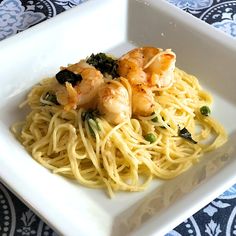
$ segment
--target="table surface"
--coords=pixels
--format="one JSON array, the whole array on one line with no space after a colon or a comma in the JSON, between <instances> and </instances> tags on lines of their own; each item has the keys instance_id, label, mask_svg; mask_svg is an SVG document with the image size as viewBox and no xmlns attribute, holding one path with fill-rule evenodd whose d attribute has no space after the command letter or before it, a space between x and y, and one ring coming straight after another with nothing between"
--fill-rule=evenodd
<instances>
[{"instance_id":1,"label":"table surface","mask_svg":"<svg viewBox=\"0 0 236 236\"><path fill-rule=\"evenodd\" d=\"M236 235L236 184L229 189L217 198L167 234L166 236L197 236L201 235L212 236L227 236ZM3 40L36 24L49 18L53 17L62 12L79 4L82 4L86 0L0 0L0 40ZM21 235L27 236L31 235L44 236L56 235L57 234L5 187L0 182L0 235L5 236L10 235ZM228 0L167 0L171 3L217 28L222 30L236 39L236 1Z\"/></svg>"}]
</instances>

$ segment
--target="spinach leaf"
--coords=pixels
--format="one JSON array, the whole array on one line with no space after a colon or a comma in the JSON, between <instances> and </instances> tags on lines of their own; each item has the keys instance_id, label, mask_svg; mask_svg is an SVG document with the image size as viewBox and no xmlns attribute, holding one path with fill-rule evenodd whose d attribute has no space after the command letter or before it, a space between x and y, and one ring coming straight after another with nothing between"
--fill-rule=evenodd
<instances>
[{"instance_id":1,"label":"spinach leaf","mask_svg":"<svg viewBox=\"0 0 236 236\"><path fill-rule=\"evenodd\" d=\"M57 99L56 95L52 92L49 91L45 94L44 99L44 100L54 103L56 105L60 105L57 100Z\"/></svg>"},{"instance_id":2,"label":"spinach leaf","mask_svg":"<svg viewBox=\"0 0 236 236\"><path fill-rule=\"evenodd\" d=\"M195 144L197 144L197 142L196 141L192 139L191 133L185 128L181 129L179 129L179 136Z\"/></svg>"},{"instance_id":3,"label":"spinach leaf","mask_svg":"<svg viewBox=\"0 0 236 236\"><path fill-rule=\"evenodd\" d=\"M158 117L156 116L152 119L150 120L154 122L157 123L158 121ZM154 115L156 113L154 112L153 111L151 115Z\"/></svg>"},{"instance_id":4,"label":"spinach leaf","mask_svg":"<svg viewBox=\"0 0 236 236\"><path fill-rule=\"evenodd\" d=\"M82 80L82 76L78 74L76 74L66 69L64 69L57 73L55 77L56 77L57 81L61 84L66 84L64 83L68 82L72 84L72 86L74 86L79 82Z\"/></svg>"},{"instance_id":5,"label":"spinach leaf","mask_svg":"<svg viewBox=\"0 0 236 236\"><path fill-rule=\"evenodd\" d=\"M118 73L118 67L117 60L115 60L112 58L108 56L104 53L99 53L97 54L93 54L87 59L87 63L91 64L92 65L103 74L107 73L108 74L112 76L114 78L119 76Z\"/></svg>"},{"instance_id":6,"label":"spinach leaf","mask_svg":"<svg viewBox=\"0 0 236 236\"><path fill-rule=\"evenodd\" d=\"M82 120L85 122L86 121L88 125L89 129L90 132L93 137L95 137L95 134L93 128L91 124L91 122L92 120L95 125L97 130L100 131L101 129L96 119L96 118L98 115L98 111L96 110L89 110L82 113Z\"/></svg>"}]
</instances>

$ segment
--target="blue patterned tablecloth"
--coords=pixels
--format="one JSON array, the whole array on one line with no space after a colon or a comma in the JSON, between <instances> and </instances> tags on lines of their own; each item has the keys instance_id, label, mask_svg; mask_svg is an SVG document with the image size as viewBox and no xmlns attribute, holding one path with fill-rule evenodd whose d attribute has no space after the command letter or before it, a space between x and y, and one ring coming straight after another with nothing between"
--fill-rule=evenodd
<instances>
[{"instance_id":1,"label":"blue patterned tablecloth","mask_svg":"<svg viewBox=\"0 0 236 236\"><path fill-rule=\"evenodd\" d=\"M227 236L236 235L236 184L228 190L188 219L167 234L166 236L198 236L202 235L211 236ZM83 3L86 0L0 0L0 41L28 28L38 23L54 16L76 5ZM45 236L56 235L56 233L49 227L4 186L0 183L0 235L5 236L11 235L31 236L29 235ZM195 16L234 37L236 42L236 1L228 0L167 0L171 3Z\"/></svg>"}]
</instances>

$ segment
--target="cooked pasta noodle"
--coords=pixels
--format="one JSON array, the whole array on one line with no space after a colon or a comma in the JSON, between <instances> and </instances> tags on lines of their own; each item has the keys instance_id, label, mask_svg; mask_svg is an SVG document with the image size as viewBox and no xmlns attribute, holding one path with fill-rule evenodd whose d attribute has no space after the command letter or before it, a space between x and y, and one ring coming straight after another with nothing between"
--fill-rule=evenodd
<instances>
[{"instance_id":1,"label":"cooked pasta noodle","mask_svg":"<svg viewBox=\"0 0 236 236\"><path fill-rule=\"evenodd\" d=\"M202 89L198 81L194 76L190 75L175 67L173 85L168 85L165 89L156 87L153 91L154 97L155 112L147 116L136 115L126 118L117 124L113 124L105 119L102 115L98 114L93 118L84 119L84 114L89 110L85 107L79 107L75 109L65 110L62 105L45 99L45 94L54 89L57 85L55 78L46 79L32 89L28 96L27 101L31 111L24 122L12 126L12 131L34 159L54 173L75 179L82 185L93 188L105 188L111 197L117 191L141 191L145 189L153 178L170 179L180 174L196 163L205 152L211 151L223 145L227 139L227 135L223 127L210 116L203 116L200 111L201 106L210 106L213 101L211 95ZM112 81L128 91L129 101L132 96L132 83L124 77ZM179 132L184 129L191 133L191 138L182 137ZM154 140L145 139L146 135L151 133Z\"/></svg>"}]
</instances>

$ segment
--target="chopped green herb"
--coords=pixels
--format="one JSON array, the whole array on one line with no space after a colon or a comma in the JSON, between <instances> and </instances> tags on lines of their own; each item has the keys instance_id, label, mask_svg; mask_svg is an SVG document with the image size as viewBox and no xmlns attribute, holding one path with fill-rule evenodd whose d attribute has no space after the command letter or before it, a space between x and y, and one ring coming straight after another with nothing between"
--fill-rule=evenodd
<instances>
[{"instance_id":1,"label":"chopped green herb","mask_svg":"<svg viewBox=\"0 0 236 236\"><path fill-rule=\"evenodd\" d=\"M44 95L44 100L54 103L55 105L59 105L58 100L57 102L57 98L55 94L51 92L47 92L45 96Z\"/></svg>"},{"instance_id":2,"label":"chopped green herb","mask_svg":"<svg viewBox=\"0 0 236 236\"><path fill-rule=\"evenodd\" d=\"M158 122L158 117L157 116L152 119L151 120L151 121L156 122ZM150 115L154 115L156 113L154 112Z\"/></svg>"},{"instance_id":3,"label":"chopped green herb","mask_svg":"<svg viewBox=\"0 0 236 236\"><path fill-rule=\"evenodd\" d=\"M82 80L82 76L80 74L76 74L71 71L70 71L66 69L60 71L56 74L55 78L56 76L57 81L61 84L66 84L64 83L68 82L72 84L72 86L74 86L79 82Z\"/></svg>"},{"instance_id":4,"label":"chopped green herb","mask_svg":"<svg viewBox=\"0 0 236 236\"><path fill-rule=\"evenodd\" d=\"M93 110L89 109L89 110L83 112L82 115L82 119L83 121L91 119L94 119L92 120L96 119L96 118L99 114L97 110Z\"/></svg>"},{"instance_id":5,"label":"chopped green herb","mask_svg":"<svg viewBox=\"0 0 236 236\"><path fill-rule=\"evenodd\" d=\"M87 122L91 135L95 137L95 134L93 129L94 125L95 127L99 132L101 129L96 119L96 118L98 114L98 112L97 111L89 110L87 111L82 113L82 120Z\"/></svg>"},{"instance_id":6,"label":"chopped green herb","mask_svg":"<svg viewBox=\"0 0 236 236\"><path fill-rule=\"evenodd\" d=\"M144 136L145 140L149 141L151 143L155 142L157 140L156 136L152 133L149 133Z\"/></svg>"},{"instance_id":7,"label":"chopped green herb","mask_svg":"<svg viewBox=\"0 0 236 236\"><path fill-rule=\"evenodd\" d=\"M209 116L211 112L210 108L207 106L202 106L200 109L201 114L205 116Z\"/></svg>"},{"instance_id":8,"label":"chopped green herb","mask_svg":"<svg viewBox=\"0 0 236 236\"><path fill-rule=\"evenodd\" d=\"M104 53L100 53L96 54L92 54L87 60L87 64L88 63L92 65L97 69L103 74L107 73L108 74L112 76L114 78L119 76L117 71L118 67L117 60L115 60L112 58L108 56Z\"/></svg>"},{"instance_id":9,"label":"chopped green herb","mask_svg":"<svg viewBox=\"0 0 236 236\"><path fill-rule=\"evenodd\" d=\"M87 121L89 130L91 135L94 137L95 137L95 135L94 131L90 122L89 121L91 120L89 120Z\"/></svg>"},{"instance_id":10,"label":"chopped green herb","mask_svg":"<svg viewBox=\"0 0 236 236\"><path fill-rule=\"evenodd\" d=\"M196 141L192 139L191 133L185 128L181 129L179 129L179 136L195 144L197 144L197 142Z\"/></svg>"},{"instance_id":11,"label":"chopped green herb","mask_svg":"<svg viewBox=\"0 0 236 236\"><path fill-rule=\"evenodd\" d=\"M87 121L90 132L92 135L93 136L95 137L94 128L99 131L101 131L100 127L96 119L95 120L91 119L90 119Z\"/></svg>"},{"instance_id":12,"label":"chopped green herb","mask_svg":"<svg viewBox=\"0 0 236 236\"><path fill-rule=\"evenodd\" d=\"M160 126L160 128L166 129L166 127L164 126ZM162 115L162 119L165 123L165 119ZM167 125L170 127L170 125L168 123Z\"/></svg>"}]
</instances>

